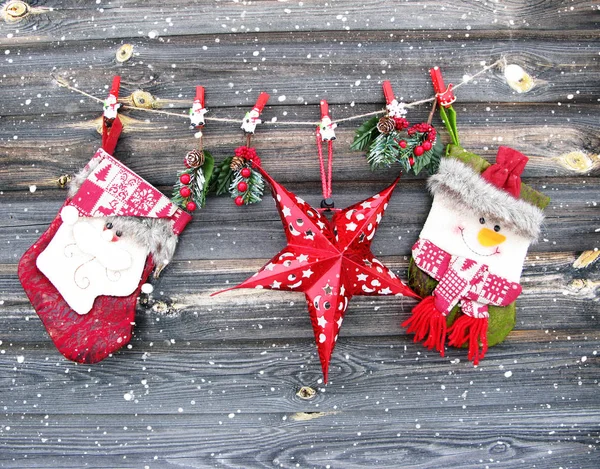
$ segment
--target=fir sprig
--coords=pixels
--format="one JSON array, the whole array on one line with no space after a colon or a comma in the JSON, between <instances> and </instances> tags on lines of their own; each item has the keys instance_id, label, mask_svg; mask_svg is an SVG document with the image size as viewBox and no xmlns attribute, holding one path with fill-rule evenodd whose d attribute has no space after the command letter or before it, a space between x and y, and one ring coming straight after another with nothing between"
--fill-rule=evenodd
<instances>
[{"instance_id":1,"label":"fir sprig","mask_svg":"<svg viewBox=\"0 0 600 469\"><path fill-rule=\"evenodd\" d=\"M379 134L373 141L369 147L367 155L367 159L372 170L379 168L390 167L397 159L397 154L401 149L398 143L399 137L398 132L394 131L388 134Z\"/></svg>"},{"instance_id":2,"label":"fir sprig","mask_svg":"<svg viewBox=\"0 0 600 469\"><path fill-rule=\"evenodd\" d=\"M203 150L204 162L200 167L189 167L178 174L178 179L174 186L171 201L176 205L188 211L192 211L198 208L204 207L208 190L207 180L210 180L214 169L214 159L208 151ZM190 195L185 197L180 193L183 188L189 189ZM183 175L188 175L189 182L183 183L181 179ZM192 206L189 202L193 202Z\"/></svg>"},{"instance_id":3,"label":"fir sprig","mask_svg":"<svg viewBox=\"0 0 600 469\"><path fill-rule=\"evenodd\" d=\"M261 201L264 191L264 180L261 174L257 170L252 170L250 164L246 164L243 168L233 172L233 176L232 181L229 187L229 191L232 198L242 197L244 204L256 203ZM247 190L243 192L239 191L238 186L240 182L245 182L247 185ZM251 170L250 176L246 178L242 175L242 171L245 167Z\"/></svg>"}]
</instances>

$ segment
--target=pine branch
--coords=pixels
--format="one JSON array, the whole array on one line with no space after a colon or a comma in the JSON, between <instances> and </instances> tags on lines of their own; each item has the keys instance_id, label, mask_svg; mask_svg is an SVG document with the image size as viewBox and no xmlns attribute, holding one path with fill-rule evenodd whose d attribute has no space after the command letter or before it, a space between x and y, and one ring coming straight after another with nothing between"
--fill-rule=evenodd
<instances>
[{"instance_id":1,"label":"pine branch","mask_svg":"<svg viewBox=\"0 0 600 469\"><path fill-rule=\"evenodd\" d=\"M375 137L378 132L377 128L377 124L379 120L379 117L375 116L363 123L356 131L355 136L350 148L353 150L362 151L368 148L371 144Z\"/></svg>"},{"instance_id":2,"label":"pine branch","mask_svg":"<svg viewBox=\"0 0 600 469\"><path fill-rule=\"evenodd\" d=\"M389 134L381 134L377 136L369 148L367 155L367 160L372 170L384 167L390 167L396 160L400 147L397 141L398 137L398 133L394 131Z\"/></svg>"},{"instance_id":3,"label":"pine branch","mask_svg":"<svg viewBox=\"0 0 600 469\"><path fill-rule=\"evenodd\" d=\"M244 178L241 173L242 168L234 172L233 171L234 176L230 185L229 189L232 199L241 196L245 204L261 202L264 191L264 180L259 172L252 169L250 164L243 166L253 170L248 178ZM238 184L245 181L248 187L246 191L242 192L238 190Z\"/></svg>"}]
</instances>

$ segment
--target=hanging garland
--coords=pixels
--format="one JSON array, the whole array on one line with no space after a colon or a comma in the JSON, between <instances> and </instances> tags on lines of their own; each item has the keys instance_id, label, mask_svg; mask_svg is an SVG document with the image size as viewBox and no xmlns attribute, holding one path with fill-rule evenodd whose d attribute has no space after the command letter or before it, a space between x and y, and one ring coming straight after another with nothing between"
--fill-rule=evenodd
<instances>
[{"instance_id":1,"label":"hanging garland","mask_svg":"<svg viewBox=\"0 0 600 469\"><path fill-rule=\"evenodd\" d=\"M213 177L210 184L209 190L217 195L229 193L237 206L246 205L261 202L264 191L264 181L262 175L256 170L261 162L255 149L251 147L251 139L258 124L262 123L259 117L269 98L268 94L263 92L259 96L255 105L251 111L247 112L242 121L242 127L246 136L246 145L238 147L234 150L234 156L227 158L214 169Z\"/></svg>"},{"instance_id":2,"label":"hanging garland","mask_svg":"<svg viewBox=\"0 0 600 469\"><path fill-rule=\"evenodd\" d=\"M372 170L389 167L398 162L407 173L411 171L416 175L426 168L431 175L436 172L443 153L443 144L436 137L436 130L431 124L432 111L428 122L411 126L406 118L406 105L396 100L389 81L384 81L383 89L386 100L386 114L379 119L376 115L364 123L357 129L351 148L358 151L367 151L366 158Z\"/></svg>"},{"instance_id":3,"label":"hanging garland","mask_svg":"<svg viewBox=\"0 0 600 469\"><path fill-rule=\"evenodd\" d=\"M214 160L210 153L203 149L203 135L201 129L205 124L204 114L207 112L204 101L204 88L199 85L196 89L196 96L192 107L189 111L189 116L191 123L191 128L197 129L196 136L199 140L199 149L194 149L188 152L184 160L185 169L179 173L177 181L174 186L171 201L188 212L192 212L199 208L204 207L209 186L206 182L211 180L214 168Z\"/></svg>"}]
</instances>

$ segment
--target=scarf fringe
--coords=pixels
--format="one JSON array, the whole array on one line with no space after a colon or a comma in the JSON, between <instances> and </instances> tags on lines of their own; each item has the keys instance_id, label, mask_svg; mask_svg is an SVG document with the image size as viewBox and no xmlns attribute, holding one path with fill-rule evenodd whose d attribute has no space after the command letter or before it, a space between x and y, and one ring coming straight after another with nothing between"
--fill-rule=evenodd
<instances>
[{"instance_id":1,"label":"scarf fringe","mask_svg":"<svg viewBox=\"0 0 600 469\"><path fill-rule=\"evenodd\" d=\"M449 345L456 347L462 347L468 340L468 358L474 365L478 365L480 360L483 359L488 348L487 338L488 322L488 318L478 318L462 315L456 320L448 331ZM481 351L479 346L481 343Z\"/></svg>"},{"instance_id":2,"label":"scarf fringe","mask_svg":"<svg viewBox=\"0 0 600 469\"><path fill-rule=\"evenodd\" d=\"M435 306L435 297L432 295L423 300L413 308L411 317L402 323L402 327L407 328L407 333L415 333L414 342L419 342L425 339L423 345L429 349L434 349L438 351L443 358L444 352L445 340L447 331L446 318Z\"/></svg>"}]
</instances>

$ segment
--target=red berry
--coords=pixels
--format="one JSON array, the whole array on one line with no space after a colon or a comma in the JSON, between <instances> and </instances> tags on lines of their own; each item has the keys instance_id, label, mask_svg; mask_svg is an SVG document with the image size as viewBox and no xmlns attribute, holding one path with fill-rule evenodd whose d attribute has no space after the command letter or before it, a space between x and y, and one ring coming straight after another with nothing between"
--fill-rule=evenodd
<instances>
[{"instance_id":1,"label":"red berry","mask_svg":"<svg viewBox=\"0 0 600 469\"><path fill-rule=\"evenodd\" d=\"M402 140L399 142L399 146L404 149L405 147L406 149L407 144L408 143L404 140Z\"/></svg>"},{"instance_id":2,"label":"red berry","mask_svg":"<svg viewBox=\"0 0 600 469\"><path fill-rule=\"evenodd\" d=\"M241 196L237 196L234 200L234 201L237 206L240 206L244 204L244 200L243 199Z\"/></svg>"},{"instance_id":3,"label":"red berry","mask_svg":"<svg viewBox=\"0 0 600 469\"><path fill-rule=\"evenodd\" d=\"M422 146L425 151L427 151L431 150L432 146L432 143L430 141L426 141L424 142L423 142Z\"/></svg>"},{"instance_id":4,"label":"red berry","mask_svg":"<svg viewBox=\"0 0 600 469\"><path fill-rule=\"evenodd\" d=\"M180 179L179 177L181 183L186 185L190 183L191 179L191 177L188 173L184 173L180 175Z\"/></svg>"},{"instance_id":5,"label":"red berry","mask_svg":"<svg viewBox=\"0 0 600 469\"><path fill-rule=\"evenodd\" d=\"M414 159L412 156L408 158L409 163L411 167L414 165Z\"/></svg>"},{"instance_id":6,"label":"red berry","mask_svg":"<svg viewBox=\"0 0 600 469\"><path fill-rule=\"evenodd\" d=\"M247 188L248 190L248 185L246 182L242 181L240 182L239 182L237 187L238 191L242 192L246 192Z\"/></svg>"},{"instance_id":7,"label":"red berry","mask_svg":"<svg viewBox=\"0 0 600 469\"><path fill-rule=\"evenodd\" d=\"M247 178L249 178L252 172L250 168L248 168L246 167L242 169L241 172L242 177Z\"/></svg>"},{"instance_id":8,"label":"red berry","mask_svg":"<svg viewBox=\"0 0 600 469\"><path fill-rule=\"evenodd\" d=\"M191 194L191 190L187 187L182 187L180 190L180 195L185 198L189 197Z\"/></svg>"},{"instance_id":9,"label":"red berry","mask_svg":"<svg viewBox=\"0 0 600 469\"><path fill-rule=\"evenodd\" d=\"M415 156L421 156L424 152L424 147L419 145L414 148L413 152Z\"/></svg>"},{"instance_id":10,"label":"red berry","mask_svg":"<svg viewBox=\"0 0 600 469\"><path fill-rule=\"evenodd\" d=\"M195 210L196 210L197 206L193 201L191 201L187 203L186 207L187 211L191 212Z\"/></svg>"}]
</instances>

